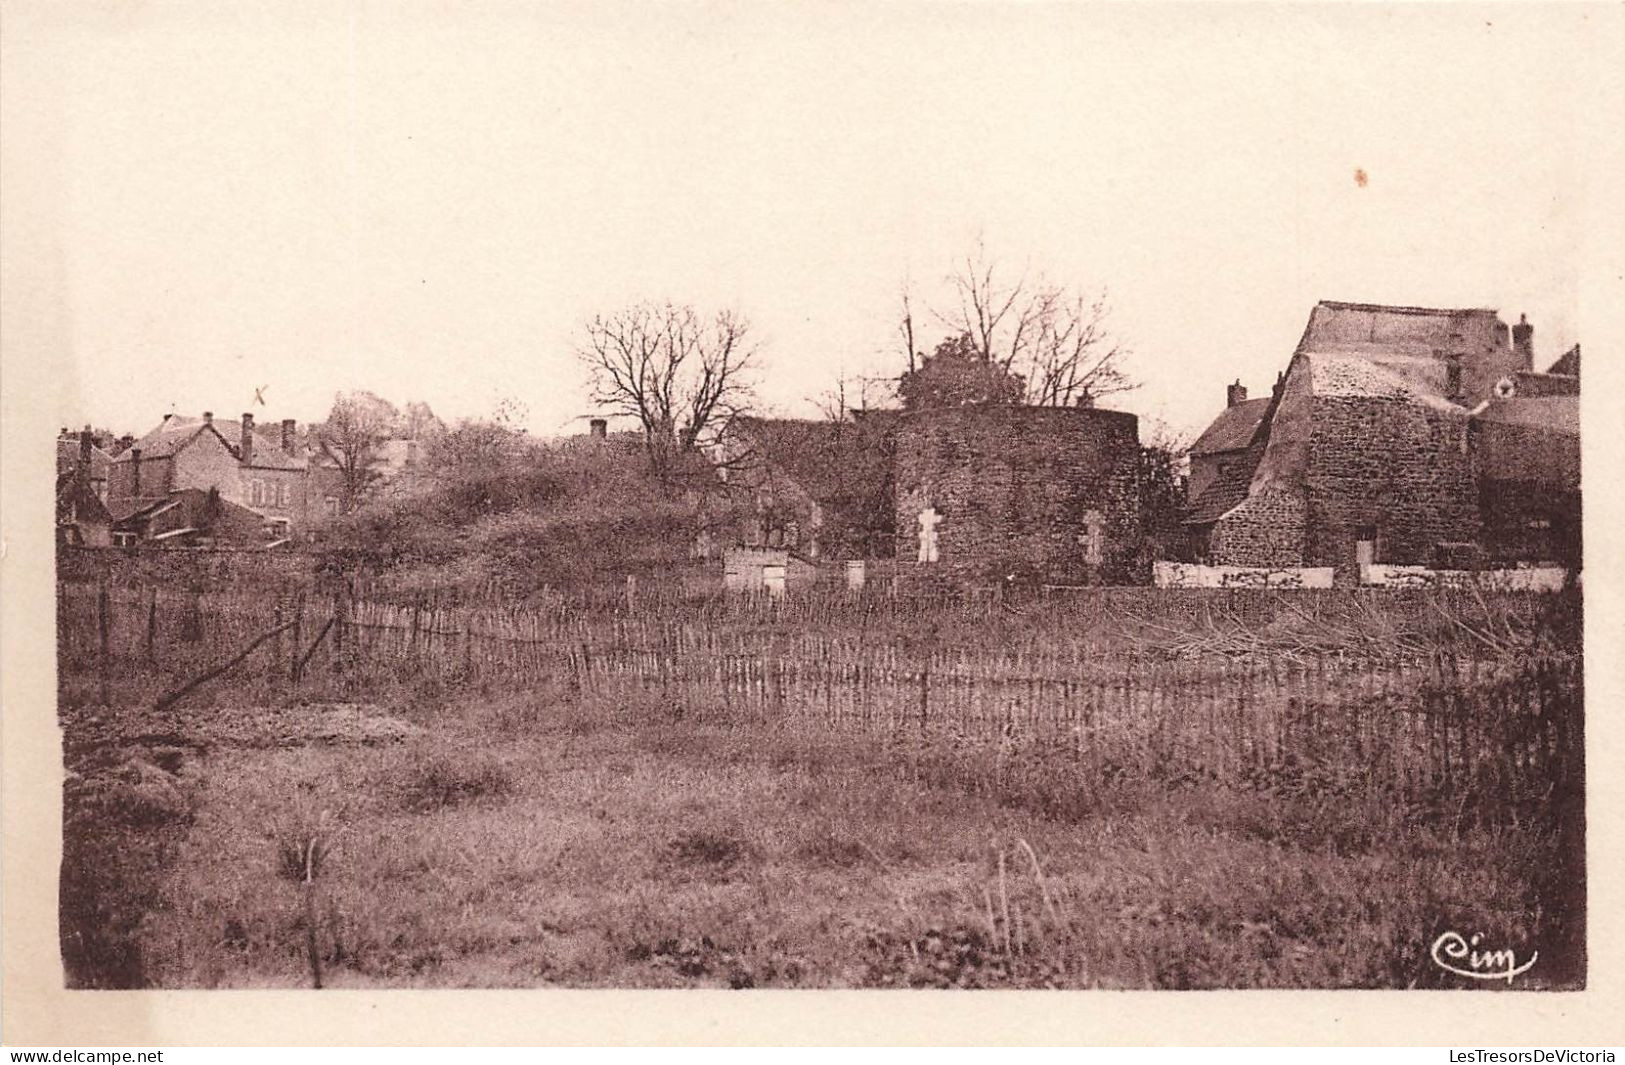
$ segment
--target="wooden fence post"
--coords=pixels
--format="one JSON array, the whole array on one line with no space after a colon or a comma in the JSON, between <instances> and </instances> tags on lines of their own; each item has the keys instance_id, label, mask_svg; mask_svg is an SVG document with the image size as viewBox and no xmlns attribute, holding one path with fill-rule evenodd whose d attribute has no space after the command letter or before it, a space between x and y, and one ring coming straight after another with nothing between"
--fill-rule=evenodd
<instances>
[{"instance_id":1,"label":"wooden fence post","mask_svg":"<svg viewBox=\"0 0 1625 1065\"><path fill-rule=\"evenodd\" d=\"M156 585L149 590L145 647L145 655L149 666L156 664L157 655L156 650L157 624Z\"/></svg>"},{"instance_id":2,"label":"wooden fence post","mask_svg":"<svg viewBox=\"0 0 1625 1065\"><path fill-rule=\"evenodd\" d=\"M299 683L301 671L302 625L305 607L305 593L301 590L295 600L292 634L292 654L289 660L289 677L291 682L295 684Z\"/></svg>"},{"instance_id":3,"label":"wooden fence post","mask_svg":"<svg viewBox=\"0 0 1625 1065\"><path fill-rule=\"evenodd\" d=\"M929 714L930 686L930 654L928 650L921 660L921 666L919 692L919 723L922 734L926 728Z\"/></svg>"},{"instance_id":4,"label":"wooden fence post","mask_svg":"<svg viewBox=\"0 0 1625 1065\"><path fill-rule=\"evenodd\" d=\"M470 679L474 678L473 635L473 618L472 611L465 611L463 618L463 632L464 640L463 653L464 677Z\"/></svg>"},{"instance_id":5,"label":"wooden fence post","mask_svg":"<svg viewBox=\"0 0 1625 1065\"><path fill-rule=\"evenodd\" d=\"M98 655L101 703L105 706L110 705L110 613L111 609L107 579L103 577L98 586Z\"/></svg>"},{"instance_id":6,"label":"wooden fence post","mask_svg":"<svg viewBox=\"0 0 1625 1065\"><path fill-rule=\"evenodd\" d=\"M273 617L273 628L277 631L272 640L272 651L270 656L271 668L270 673L274 677L278 670L283 657L284 606L280 594L274 604ZM297 652L297 641L294 648Z\"/></svg>"},{"instance_id":7,"label":"wooden fence post","mask_svg":"<svg viewBox=\"0 0 1625 1065\"><path fill-rule=\"evenodd\" d=\"M344 669L345 639L345 597L343 587L334 592L332 621L333 633L333 649L332 672L341 673Z\"/></svg>"}]
</instances>

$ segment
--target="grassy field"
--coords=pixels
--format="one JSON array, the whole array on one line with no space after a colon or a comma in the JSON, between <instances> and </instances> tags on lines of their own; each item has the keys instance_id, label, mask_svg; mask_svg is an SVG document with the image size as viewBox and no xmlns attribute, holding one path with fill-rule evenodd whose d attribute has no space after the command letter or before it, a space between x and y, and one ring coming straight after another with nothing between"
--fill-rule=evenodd
<instances>
[{"instance_id":1,"label":"grassy field","mask_svg":"<svg viewBox=\"0 0 1625 1065\"><path fill-rule=\"evenodd\" d=\"M1514 987L1583 987L1585 870L1578 598L1270 594L1171 597L1136 589L1043 603L717 602L474 617L442 613L345 607L342 627L312 608L301 628L277 632L289 604L266 595L64 587L58 689L67 760L61 934L69 984L78 987L518 986L929 987L1508 987L1449 975L1430 960L1430 945L1448 931L1540 960ZM252 647L242 664L166 706L161 694Z\"/></svg>"},{"instance_id":2,"label":"grassy field","mask_svg":"<svg viewBox=\"0 0 1625 1065\"><path fill-rule=\"evenodd\" d=\"M1584 977L1574 869L1552 824L1474 825L1439 816L1395 821L1335 799L1115 782L1061 813L1009 793L970 790L936 758L903 742L699 726L675 720L655 704L605 709L548 693L415 699L384 710L293 706L246 710L224 704L120 742L83 748L75 808L97 829L74 836L100 877L65 878L69 975L80 985L191 987L310 986L318 969L324 986L903 987L1458 987L1426 958L1430 942L1450 928L1543 957L1520 986L1572 986Z\"/></svg>"}]
</instances>

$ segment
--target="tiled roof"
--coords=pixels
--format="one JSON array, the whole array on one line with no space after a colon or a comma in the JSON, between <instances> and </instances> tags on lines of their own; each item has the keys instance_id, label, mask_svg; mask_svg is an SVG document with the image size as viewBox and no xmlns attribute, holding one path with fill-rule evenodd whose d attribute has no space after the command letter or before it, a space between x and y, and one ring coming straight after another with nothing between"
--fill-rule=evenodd
<instances>
[{"instance_id":1,"label":"tiled roof","mask_svg":"<svg viewBox=\"0 0 1625 1065\"><path fill-rule=\"evenodd\" d=\"M1486 408L1474 415L1475 420L1490 423L1538 428L1568 435L1578 435L1580 431L1579 396L1550 396L1546 397L1521 397L1492 401Z\"/></svg>"},{"instance_id":2,"label":"tiled roof","mask_svg":"<svg viewBox=\"0 0 1625 1065\"><path fill-rule=\"evenodd\" d=\"M1546 372L1516 371L1511 376L1514 382L1514 394L1520 398L1535 398L1561 396L1577 396L1580 392L1580 379L1576 376Z\"/></svg>"},{"instance_id":3,"label":"tiled roof","mask_svg":"<svg viewBox=\"0 0 1625 1065\"><path fill-rule=\"evenodd\" d=\"M74 477L67 475L62 475L57 478L56 507L58 521L64 520L69 513L76 512L78 522L111 522L111 517L105 505L95 492Z\"/></svg>"},{"instance_id":4,"label":"tiled roof","mask_svg":"<svg viewBox=\"0 0 1625 1065\"><path fill-rule=\"evenodd\" d=\"M1251 481L1256 467L1256 461L1244 461L1225 468L1191 505L1184 520L1184 524L1191 525L1207 524L1215 521L1247 498Z\"/></svg>"},{"instance_id":5,"label":"tiled roof","mask_svg":"<svg viewBox=\"0 0 1625 1065\"><path fill-rule=\"evenodd\" d=\"M824 504L852 492L859 482L881 484L886 476L884 437L891 424L880 418L838 423L827 420L741 418L735 421L735 430L748 439L763 460L780 470L815 501Z\"/></svg>"},{"instance_id":6,"label":"tiled roof","mask_svg":"<svg viewBox=\"0 0 1625 1065\"><path fill-rule=\"evenodd\" d=\"M133 461L133 452L139 450L144 459L164 458L171 456L192 440L199 432L204 431L206 423L201 420L177 415L172 415L164 420L159 426L135 441L130 448L121 453L114 461L120 463Z\"/></svg>"},{"instance_id":7,"label":"tiled roof","mask_svg":"<svg viewBox=\"0 0 1625 1065\"><path fill-rule=\"evenodd\" d=\"M1247 446L1266 412L1270 402L1269 396L1243 401L1227 408L1212 422L1191 447L1191 455L1204 455L1241 449Z\"/></svg>"},{"instance_id":8,"label":"tiled roof","mask_svg":"<svg viewBox=\"0 0 1625 1065\"><path fill-rule=\"evenodd\" d=\"M139 449L144 460L170 457L197 437L200 433L212 430L235 454L239 454L242 437L241 422L233 420L215 420L207 423L204 419L172 414L159 426L138 440L113 462L132 462L132 452ZM254 432L253 468L298 470L306 467L306 459L290 455L282 450L280 439L256 428Z\"/></svg>"},{"instance_id":9,"label":"tiled roof","mask_svg":"<svg viewBox=\"0 0 1625 1065\"><path fill-rule=\"evenodd\" d=\"M80 442L77 436L57 438L56 470L59 475L74 470L78 465L80 454ZM91 451L91 479L106 479L109 465L113 460L107 452L93 444Z\"/></svg>"}]
</instances>

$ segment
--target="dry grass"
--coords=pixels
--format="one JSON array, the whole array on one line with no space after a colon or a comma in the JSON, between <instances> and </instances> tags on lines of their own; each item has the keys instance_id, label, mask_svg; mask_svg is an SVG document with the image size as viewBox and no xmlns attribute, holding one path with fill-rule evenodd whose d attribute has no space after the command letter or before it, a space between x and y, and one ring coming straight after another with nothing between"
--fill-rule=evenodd
<instances>
[{"instance_id":1,"label":"dry grass","mask_svg":"<svg viewBox=\"0 0 1625 1065\"><path fill-rule=\"evenodd\" d=\"M320 966L328 986L1107 987L1386 987L1443 984L1424 952L1440 928L1463 926L1543 955L1535 981L1573 982L1583 969L1551 919L1565 904L1547 871L1561 850L1547 828L1462 829L1412 824L1396 835L1350 831L1356 819L1334 805L1208 790L1100 789L1087 807L1056 815L1007 795L975 794L852 739L700 728L554 708L532 732L488 739L489 751L470 755L458 710L485 728L487 712L473 704L440 708L441 732L405 745L216 750L194 765L197 817L155 884L150 910L129 935L143 959L141 983L167 987L308 986L307 921L299 884L281 874L290 840L324 840L320 892L311 908ZM434 781L506 781L471 801L402 804L429 767Z\"/></svg>"},{"instance_id":2,"label":"dry grass","mask_svg":"<svg viewBox=\"0 0 1625 1065\"><path fill-rule=\"evenodd\" d=\"M770 701L728 706L638 680L610 692L558 674L521 687L499 672L469 678L380 652L338 672L322 661L296 690L279 669L260 662L160 719L137 710L95 710L101 682L81 652L63 654L61 702L71 755L62 914L64 954L74 986L307 986L317 974L328 986L1297 987L1455 986L1425 958L1428 943L1447 927L1542 956L1523 986L1576 986L1584 981L1582 817L1544 793L1510 806L1514 817L1478 817L1459 796L1394 803L1342 749L1319 752L1325 729L1294 732L1283 762L1225 782L1132 758L1137 726L1057 744L1008 718L986 735L948 727L825 729L813 713L775 716ZM1448 619L1462 643L1577 642L1576 620L1522 599L1485 619L1420 597L1375 623L1353 597L1236 599L1269 616L1219 616L1223 633L1262 633L1246 653L1271 655L1315 629L1411 639ZM1055 603L948 609L923 632L905 606L848 616L843 638L910 648L986 645L994 628L1012 655L1082 633L1062 654L1157 637L1121 611L1100 618ZM722 640L802 640L836 618L752 605L712 620ZM115 689L144 704L174 676L123 655ZM381 703L390 718L302 704L317 697ZM1323 705L1321 723L1347 708Z\"/></svg>"},{"instance_id":3,"label":"dry grass","mask_svg":"<svg viewBox=\"0 0 1625 1065\"><path fill-rule=\"evenodd\" d=\"M505 764L490 752L469 747L438 744L420 749L406 769L400 786L404 808L419 813L427 813L466 803L501 800L516 791L514 777Z\"/></svg>"}]
</instances>

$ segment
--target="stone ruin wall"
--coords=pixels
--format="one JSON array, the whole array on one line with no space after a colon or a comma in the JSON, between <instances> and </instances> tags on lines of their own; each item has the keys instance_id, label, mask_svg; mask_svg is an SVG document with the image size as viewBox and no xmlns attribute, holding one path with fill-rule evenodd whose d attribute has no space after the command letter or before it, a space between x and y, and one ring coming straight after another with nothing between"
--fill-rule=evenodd
<instances>
[{"instance_id":1,"label":"stone ruin wall","mask_svg":"<svg viewBox=\"0 0 1625 1065\"><path fill-rule=\"evenodd\" d=\"M902 567L918 566L920 512L931 506L943 517L936 529L939 558L931 575L958 580L996 580L1004 570L1023 578L1070 584L1145 582L1150 571L1143 555L1138 502L1139 441L1135 416L1118 412L1079 408L985 407L918 412L899 419L894 460L898 560ZM1087 564L1085 544L1091 511L1099 516L1102 535L1100 565Z\"/></svg>"},{"instance_id":2,"label":"stone ruin wall","mask_svg":"<svg viewBox=\"0 0 1625 1065\"><path fill-rule=\"evenodd\" d=\"M1298 567L1304 565L1305 508L1301 494L1282 487L1271 487L1250 496L1214 525L1208 544L1208 560L1212 565L1243 567Z\"/></svg>"},{"instance_id":3,"label":"stone ruin wall","mask_svg":"<svg viewBox=\"0 0 1625 1065\"><path fill-rule=\"evenodd\" d=\"M1439 543L1478 543L1481 533L1465 412L1392 397L1332 396L1314 399L1314 428L1308 465L1305 564L1337 566L1340 577L1354 578L1355 548L1362 527L1377 528L1377 562L1430 566L1435 561Z\"/></svg>"}]
</instances>

